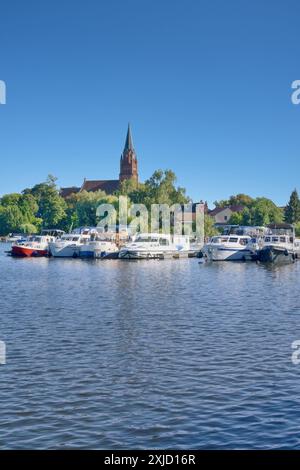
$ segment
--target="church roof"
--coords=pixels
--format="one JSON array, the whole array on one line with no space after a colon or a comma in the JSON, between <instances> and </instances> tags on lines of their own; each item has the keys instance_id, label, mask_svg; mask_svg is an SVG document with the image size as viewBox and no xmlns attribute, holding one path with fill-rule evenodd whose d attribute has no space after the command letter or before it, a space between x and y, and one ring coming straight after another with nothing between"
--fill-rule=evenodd
<instances>
[{"instance_id":1,"label":"church roof","mask_svg":"<svg viewBox=\"0 0 300 470\"><path fill-rule=\"evenodd\" d=\"M78 193L80 190L80 188L73 186L74 187L69 187L61 188L60 191L60 196L64 198L65 198L71 195L71 194Z\"/></svg>"},{"instance_id":2,"label":"church roof","mask_svg":"<svg viewBox=\"0 0 300 470\"><path fill-rule=\"evenodd\" d=\"M100 190L105 192L107 194L111 194L118 190L119 188L119 180L84 180L83 184L80 190L80 191L84 191L93 192Z\"/></svg>"}]
</instances>

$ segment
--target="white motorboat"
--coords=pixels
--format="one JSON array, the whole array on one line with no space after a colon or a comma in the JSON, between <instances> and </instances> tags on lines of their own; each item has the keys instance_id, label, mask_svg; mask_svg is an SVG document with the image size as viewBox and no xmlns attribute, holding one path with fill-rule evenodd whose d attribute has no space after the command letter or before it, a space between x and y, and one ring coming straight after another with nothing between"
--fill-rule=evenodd
<instances>
[{"instance_id":1,"label":"white motorboat","mask_svg":"<svg viewBox=\"0 0 300 470\"><path fill-rule=\"evenodd\" d=\"M175 257L188 256L190 248L189 236L181 236L165 234L149 233L137 235L133 241L122 247L119 253L119 258L124 259L162 259Z\"/></svg>"},{"instance_id":2,"label":"white motorboat","mask_svg":"<svg viewBox=\"0 0 300 470\"><path fill-rule=\"evenodd\" d=\"M83 258L106 258L109 254L118 253L119 250L117 246L114 242L108 240L104 240L97 237L96 239L88 241L80 246L80 251L79 256Z\"/></svg>"},{"instance_id":3,"label":"white motorboat","mask_svg":"<svg viewBox=\"0 0 300 470\"><path fill-rule=\"evenodd\" d=\"M210 261L245 261L254 259L256 251L256 245L253 245L253 239L248 235L237 235L233 234L224 236L223 235L217 236L212 237L209 242L205 244L202 250L203 257Z\"/></svg>"},{"instance_id":4,"label":"white motorboat","mask_svg":"<svg viewBox=\"0 0 300 470\"><path fill-rule=\"evenodd\" d=\"M14 243L22 241L25 241L27 237L23 235L19 234L12 234L12 233L5 237L5 242L10 243Z\"/></svg>"},{"instance_id":5,"label":"white motorboat","mask_svg":"<svg viewBox=\"0 0 300 470\"><path fill-rule=\"evenodd\" d=\"M85 244L90 240L90 234L70 233L72 234L65 234L59 239L49 244L50 253L54 257L70 257L77 258L80 254L80 250L81 246Z\"/></svg>"}]
</instances>

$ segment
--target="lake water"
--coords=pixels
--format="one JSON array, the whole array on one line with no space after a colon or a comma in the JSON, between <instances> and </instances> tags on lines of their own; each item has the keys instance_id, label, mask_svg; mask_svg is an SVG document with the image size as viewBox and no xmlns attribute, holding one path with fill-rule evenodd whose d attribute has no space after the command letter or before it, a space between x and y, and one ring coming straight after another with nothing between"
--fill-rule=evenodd
<instances>
[{"instance_id":1,"label":"lake water","mask_svg":"<svg viewBox=\"0 0 300 470\"><path fill-rule=\"evenodd\" d=\"M169 448L184 449L247 448L300 448L300 366L293 365L291 343L300 338L300 263L271 269L251 263L224 263L202 266L197 259L135 262L125 261L88 261L68 259L12 259L4 254L5 245L0 246L1 287L0 308L0 339L7 343L7 364L0 366L0 448L5 449L78 449L108 449Z\"/></svg>"}]
</instances>

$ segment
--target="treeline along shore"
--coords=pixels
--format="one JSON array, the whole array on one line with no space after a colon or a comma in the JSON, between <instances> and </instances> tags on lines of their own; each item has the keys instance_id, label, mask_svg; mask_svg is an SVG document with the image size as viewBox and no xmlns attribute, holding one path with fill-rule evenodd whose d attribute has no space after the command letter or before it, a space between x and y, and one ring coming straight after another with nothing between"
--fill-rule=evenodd
<instances>
[{"instance_id":1,"label":"treeline along shore","mask_svg":"<svg viewBox=\"0 0 300 470\"><path fill-rule=\"evenodd\" d=\"M152 204L166 204L170 206L174 204L186 204L193 201L187 196L185 188L176 186L176 174L170 170L156 170L150 178L143 183L138 183L132 180L127 180L122 183L119 190L112 195L108 195L102 191L90 192L84 191L72 194L67 197L63 198L57 185L57 179L50 174L46 181L25 189L20 193L14 193L3 195L0 199L0 236L5 237L10 233L37 234L44 228L55 228L67 231L80 226L96 226L99 221L96 214L97 208L102 204L112 204L118 210L118 199L120 195L127 196L129 204L143 204L150 210ZM239 207L239 211L233 212L227 224L264 226L271 223L287 222L295 225L297 235L300 236L300 201L296 188L292 193L289 201L285 207L279 207L270 199L263 197L253 198L244 194L232 195L228 200L214 201L217 208L227 207ZM205 204L204 232L206 237L212 236L218 232L212 213Z\"/></svg>"}]
</instances>

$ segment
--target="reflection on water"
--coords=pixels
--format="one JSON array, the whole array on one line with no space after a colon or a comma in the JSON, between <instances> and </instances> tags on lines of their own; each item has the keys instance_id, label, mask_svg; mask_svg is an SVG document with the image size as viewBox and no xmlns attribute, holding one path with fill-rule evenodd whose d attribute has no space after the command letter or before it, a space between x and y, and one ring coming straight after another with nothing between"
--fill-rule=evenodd
<instances>
[{"instance_id":1,"label":"reflection on water","mask_svg":"<svg viewBox=\"0 0 300 470\"><path fill-rule=\"evenodd\" d=\"M0 256L1 275L0 324L0 338L7 344L7 364L0 367L0 440L2 448L239 448L297 448L300 444L300 367L291 363L291 342L300 338L300 302L299 289L300 263L273 269L250 263L199 264L197 259L141 262L61 260L57 259L12 259L4 255L2 246Z\"/></svg>"}]
</instances>

